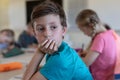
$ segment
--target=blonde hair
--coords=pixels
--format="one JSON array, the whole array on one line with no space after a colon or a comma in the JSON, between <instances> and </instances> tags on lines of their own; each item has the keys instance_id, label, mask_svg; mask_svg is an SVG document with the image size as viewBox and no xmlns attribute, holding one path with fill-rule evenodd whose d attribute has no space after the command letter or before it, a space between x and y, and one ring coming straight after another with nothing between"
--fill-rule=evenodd
<instances>
[{"instance_id":1,"label":"blonde hair","mask_svg":"<svg viewBox=\"0 0 120 80\"><path fill-rule=\"evenodd\" d=\"M95 24L94 25L99 23L100 21L100 20L96 12L90 9L84 9L86 10L82 10L78 15L76 18L76 23L82 22L83 24L83 25L87 26L91 24Z\"/></svg>"}]
</instances>

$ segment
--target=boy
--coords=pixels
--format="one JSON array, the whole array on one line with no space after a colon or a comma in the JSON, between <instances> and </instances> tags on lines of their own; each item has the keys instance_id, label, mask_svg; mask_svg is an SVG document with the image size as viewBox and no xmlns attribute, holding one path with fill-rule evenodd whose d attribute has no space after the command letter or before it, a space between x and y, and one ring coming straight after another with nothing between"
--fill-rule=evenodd
<instances>
[{"instance_id":1,"label":"boy","mask_svg":"<svg viewBox=\"0 0 120 80\"><path fill-rule=\"evenodd\" d=\"M39 5L33 10L31 18L33 23L33 27L35 36L38 41L39 45L40 44L36 52L27 69L23 78L23 80L93 80L89 71L86 66L83 62L79 57L77 53L64 42L62 41L66 32L67 28L66 19L65 14L62 8L58 5L52 2L48 1L45 2ZM39 71L38 68L40 63L46 53L48 53L46 59L46 63Z\"/></svg>"},{"instance_id":2,"label":"boy","mask_svg":"<svg viewBox=\"0 0 120 80\"><path fill-rule=\"evenodd\" d=\"M37 44L38 44L36 39L33 35L33 31L32 26L30 21L27 26L26 30L23 31L20 35L18 39L18 42L21 48L36 48Z\"/></svg>"},{"instance_id":3,"label":"boy","mask_svg":"<svg viewBox=\"0 0 120 80\"><path fill-rule=\"evenodd\" d=\"M15 38L14 40L15 35L14 31L10 29L4 29L0 31L0 48L1 52L3 55L3 56L7 58L8 57L10 57L22 54L23 52L15 42Z\"/></svg>"},{"instance_id":4,"label":"boy","mask_svg":"<svg viewBox=\"0 0 120 80\"><path fill-rule=\"evenodd\" d=\"M14 31L10 29L4 29L0 31L0 41L1 49L9 48L8 47L8 45L12 45L14 44ZM10 47L11 46L9 46L9 47Z\"/></svg>"}]
</instances>

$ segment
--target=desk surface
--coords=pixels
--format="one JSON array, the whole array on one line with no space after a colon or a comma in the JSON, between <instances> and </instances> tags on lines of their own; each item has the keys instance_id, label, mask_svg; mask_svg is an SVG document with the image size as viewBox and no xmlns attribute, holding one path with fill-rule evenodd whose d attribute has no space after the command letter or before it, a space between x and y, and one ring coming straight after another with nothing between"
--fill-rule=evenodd
<instances>
[{"instance_id":1,"label":"desk surface","mask_svg":"<svg viewBox=\"0 0 120 80\"><path fill-rule=\"evenodd\" d=\"M19 70L15 70L6 72L0 72L0 80L11 80L11 78L17 75L19 75L23 74L26 68L26 66L30 61L32 58L34 54L35 53L28 53L27 51L27 53L17 56L9 58L3 58L1 54L0 55L0 64L3 63L16 62L21 62L23 64L23 68ZM45 61L44 59L41 64L43 65ZM20 79L15 79L18 80L22 80ZM13 80L13 79L12 78L12 80Z\"/></svg>"}]
</instances>

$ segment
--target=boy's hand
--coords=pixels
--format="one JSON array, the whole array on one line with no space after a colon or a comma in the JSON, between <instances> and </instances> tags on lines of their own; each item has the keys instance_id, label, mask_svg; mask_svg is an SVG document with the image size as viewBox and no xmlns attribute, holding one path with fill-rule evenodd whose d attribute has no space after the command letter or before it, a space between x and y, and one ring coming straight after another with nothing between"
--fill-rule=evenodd
<instances>
[{"instance_id":1,"label":"boy's hand","mask_svg":"<svg viewBox=\"0 0 120 80\"><path fill-rule=\"evenodd\" d=\"M53 40L45 40L40 46L39 44L39 49L41 52L51 54L57 51L58 49L56 42Z\"/></svg>"}]
</instances>

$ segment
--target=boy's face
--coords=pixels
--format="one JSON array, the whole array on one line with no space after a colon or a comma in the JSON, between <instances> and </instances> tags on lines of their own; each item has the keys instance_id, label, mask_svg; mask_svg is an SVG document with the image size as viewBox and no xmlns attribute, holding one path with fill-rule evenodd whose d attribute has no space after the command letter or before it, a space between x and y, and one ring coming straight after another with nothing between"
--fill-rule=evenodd
<instances>
[{"instance_id":1,"label":"boy's face","mask_svg":"<svg viewBox=\"0 0 120 80\"><path fill-rule=\"evenodd\" d=\"M34 30L35 36L37 39L39 43L40 44L41 44L46 40L54 40L56 43L58 47L59 47L63 39L63 37L66 31L66 27L63 27L61 24L59 15L51 14L47 15L42 17L40 17L36 19L35 20L33 24L34 26Z\"/></svg>"},{"instance_id":2,"label":"boy's face","mask_svg":"<svg viewBox=\"0 0 120 80\"><path fill-rule=\"evenodd\" d=\"M11 43L13 40L13 38L9 36L8 32L5 31L0 34L0 39L2 43Z\"/></svg>"}]
</instances>

